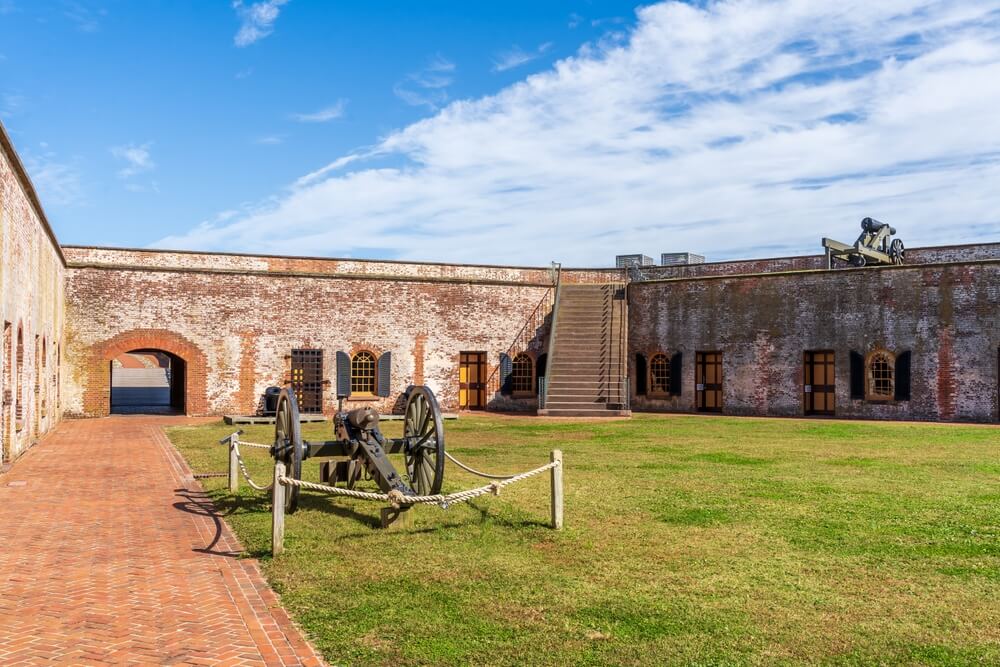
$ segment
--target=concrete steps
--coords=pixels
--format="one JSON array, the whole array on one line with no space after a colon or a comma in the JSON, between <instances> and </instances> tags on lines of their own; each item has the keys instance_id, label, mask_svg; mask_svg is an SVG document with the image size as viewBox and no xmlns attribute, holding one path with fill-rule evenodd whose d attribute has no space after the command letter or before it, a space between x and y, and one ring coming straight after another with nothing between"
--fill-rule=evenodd
<instances>
[{"instance_id":1,"label":"concrete steps","mask_svg":"<svg viewBox=\"0 0 1000 667\"><path fill-rule=\"evenodd\" d=\"M627 310L622 285L605 284L601 285L565 285L561 288L555 335L552 346L552 355L548 365L548 389L545 407L538 414L554 416L600 417L629 415L622 385L626 366L626 355L621 343L624 339Z\"/></svg>"}]
</instances>

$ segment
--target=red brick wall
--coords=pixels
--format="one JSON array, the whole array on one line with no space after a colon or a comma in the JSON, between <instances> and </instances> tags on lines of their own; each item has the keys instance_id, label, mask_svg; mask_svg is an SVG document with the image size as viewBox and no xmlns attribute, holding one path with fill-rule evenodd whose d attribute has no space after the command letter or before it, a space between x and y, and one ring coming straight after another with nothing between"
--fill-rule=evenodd
<instances>
[{"instance_id":1,"label":"red brick wall","mask_svg":"<svg viewBox=\"0 0 1000 667\"><path fill-rule=\"evenodd\" d=\"M163 349L182 357L187 363L189 414L245 413L254 411L259 396L268 385L281 385L289 369L288 354L297 347L324 349L324 376L332 382L325 398L325 412L334 411L334 352L366 349L393 353L391 397L370 402L382 410L400 409L401 394L409 384L422 381L433 388L445 409L457 409L459 351L487 351L491 372L547 289L547 270L415 265L430 276L405 275L391 280L377 273L359 278L355 261L349 277L339 276L321 260L283 260L279 273L272 270L274 258L266 258L268 267L251 269L255 257L197 255L202 266L214 263L215 269L156 269L170 264L174 252L157 261L156 252L69 250L66 303L74 386L65 403L72 414L99 415L108 413L109 360L119 353L138 348ZM147 268L121 268L138 255ZM104 266L81 260L99 254ZM392 268L393 263L370 263Z\"/></svg>"},{"instance_id":2,"label":"red brick wall","mask_svg":"<svg viewBox=\"0 0 1000 667\"><path fill-rule=\"evenodd\" d=\"M908 266L637 283L630 286L630 373L634 379L634 352L683 352L683 390L680 396L660 400L634 398L633 409L693 412L695 351L723 351L725 413L733 414L795 416L803 414L803 353L807 350L835 350L837 416L854 418L987 421L998 420L998 350L1000 346L1000 260L965 264ZM912 398L908 401L877 403L849 398L850 350L866 354L877 347L912 353Z\"/></svg>"},{"instance_id":3,"label":"red brick wall","mask_svg":"<svg viewBox=\"0 0 1000 667\"><path fill-rule=\"evenodd\" d=\"M30 183L4 129L0 124L0 324L11 341L0 346L0 460L5 462L17 457L60 420L61 412L59 382L61 374L58 364L60 346L63 342L64 303L63 296L64 265L61 256ZM20 329L22 337L22 357L18 365L16 340ZM22 399L20 406L16 405L18 385Z\"/></svg>"}]
</instances>

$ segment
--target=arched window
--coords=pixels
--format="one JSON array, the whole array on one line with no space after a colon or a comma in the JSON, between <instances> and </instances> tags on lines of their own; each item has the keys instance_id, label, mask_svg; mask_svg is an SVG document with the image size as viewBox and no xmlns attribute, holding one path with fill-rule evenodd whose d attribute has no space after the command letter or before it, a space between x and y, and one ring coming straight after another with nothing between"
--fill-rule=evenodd
<instances>
[{"instance_id":1,"label":"arched window","mask_svg":"<svg viewBox=\"0 0 1000 667\"><path fill-rule=\"evenodd\" d=\"M365 351L360 351L353 356L351 360L351 390L352 394L375 394L376 390L376 361L375 357L371 352Z\"/></svg>"},{"instance_id":2,"label":"arched window","mask_svg":"<svg viewBox=\"0 0 1000 667\"><path fill-rule=\"evenodd\" d=\"M874 352L869 356L867 364L868 396L869 400L890 400L894 398L895 388L895 357L887 351L879 350Z\"/></svg>"},{"instance_id":3,"label":"arched window","mask_svg":"<svg viewBox=\"0 0 1000 667\"><path fill-rule=\"evenodd\" d=\"M513 393L529 394L533 394L534 378L534 364L530 356L525 353L521 353L514 358L512 364L511 385L511 389Z\"/></svg>"},{"instance_id":4,"label":"arched window","mask_svg":"<svg viewBox=\"0 0 1000 667\"><path fill-rule=\"evenodd\" d=\"M652 356L649 365L649 393L654 394L668 394L671 386L670 377L670 361L665 354L659 353Z\"/></svg>"}]
</instances>

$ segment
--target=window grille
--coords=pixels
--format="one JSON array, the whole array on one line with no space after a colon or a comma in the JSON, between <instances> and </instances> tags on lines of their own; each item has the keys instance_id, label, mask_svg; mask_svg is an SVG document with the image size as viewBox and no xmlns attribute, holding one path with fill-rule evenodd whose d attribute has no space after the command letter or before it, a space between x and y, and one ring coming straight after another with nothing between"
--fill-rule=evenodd
<instances>
[{"instance_id":1,"label":"window grille","mask_svg":"<svg viewBox=\"0 0 1000 667\"><path fill-rule=\"evenodd\" d=\"M874 352L869 359L869 392L872 397L891 399L894 395L894 366L892 357L886 352Z\"/></svg>"},{"instance_id":2,"label":"window grille","mask_svg":"<svg viewBox=\"0 0 1000 667\"><path fill-rule=\"evenodd\" d=\"M649 389L650 393L661 394L667 394L670 390L670 364L665 354L656 354L651 359L649 365L649 370L650 378Z\"/></svg>"},{"instance_id":3,"label":"window grille","mask_svg":"<svg viewBox=\"0 0 1000 667\"><path fill-rule=\"evenodd\" d=\"M532 393L533 385L533 362L530 356L522 352L514 358L512 366L512 373L511 377L512 385L512 391L516 393Z\"/></svg>"},{"instance_id":4,"label":"window grille","mask_svg":"<svg viewBox=\"0 0 1000 667\"><path fill-rule=\"evenodd\" d=\"M367 351L361 351L353 356L351 362L351 386L352 394L375 394L376 386L376 360L373 354Z\"/></svg>"}]
</instances>

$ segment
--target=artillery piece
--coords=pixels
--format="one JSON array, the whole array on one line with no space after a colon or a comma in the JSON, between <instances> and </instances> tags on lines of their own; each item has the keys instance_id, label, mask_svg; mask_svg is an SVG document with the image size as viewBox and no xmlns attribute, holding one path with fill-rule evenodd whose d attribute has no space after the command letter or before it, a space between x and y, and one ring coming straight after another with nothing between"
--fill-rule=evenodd
<instances>
[{"instance_id":1,"label":"artillery piece","mask_svg":"<svg viewBox=\"0 0 1000 667\"><path fill-rule=\"evenodd\" d=\"M834 268L834 260L840 260L857 267L862 267L868 264L881 265L901 265L904 261L904 246L901 239L893 239L890 244L889 237L896 235L896 230L887 224L866 216L861 222L862 233L852 246L827 238L821 239L825 250L828 270Z\"/></svg>"},{"instance_id":2,"label":"artillery piece","mask_svg":"<svg viewBox=\"0 0 1000 667\"><path fill-rule=\"evenodd\" d=\"M338 412L334 418L335 441L306 442L301 437L299 411L295 393L288 388L282 389L277 401L274 443L270 451L275 460L284 462L287 478L301 480L303 461L313 458L342 457L344 461L326 461L321 464L321 479L331 485L341 482L351 489L364 471L378 484L382 493L396 492L408 497L439 494L443 480L445 457L442 413L433 392L427 386L415 386L408 389L404 418L403 438L385 438L379 427L379 413L370 407ZM292 485L285 489L285 512L292 513L297 509L300 487ZM388 454L403 452L406 475L405 481L389 460Z\"/></svg>"}]
</instances>

